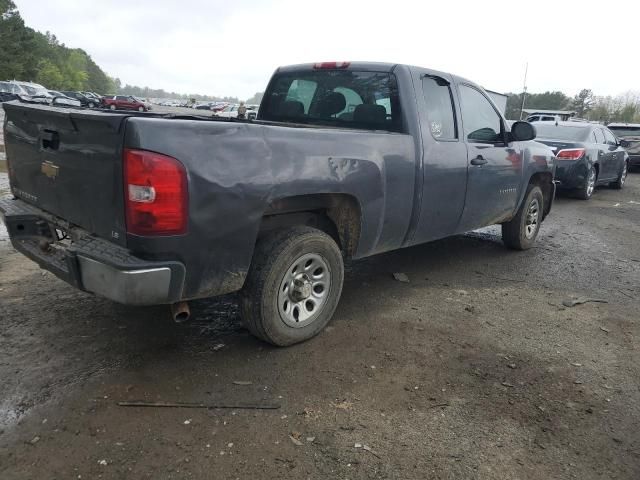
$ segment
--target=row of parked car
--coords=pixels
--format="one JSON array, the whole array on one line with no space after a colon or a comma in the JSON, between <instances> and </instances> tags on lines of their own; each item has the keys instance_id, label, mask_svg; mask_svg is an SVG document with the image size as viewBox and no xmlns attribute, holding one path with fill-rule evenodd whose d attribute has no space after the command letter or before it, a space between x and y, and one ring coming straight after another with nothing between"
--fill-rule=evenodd
<instances>
[{"instance_id":1,"label":"row of parked car","mask_svg":"<svg viewBox=\"0 0 640 480\"><path fill-rule=\"evenodd\" d=\"M124 109L142 111L152 110L151 104L143 99L130 95L100 95L94 92L86 91L64 91L50 90L37 83L12 80L13 81L0 81L0 102L17 100L62 106L97 108L107 108L113 110L120 110Z\"/></svg>"},{"instance_id":2,"label":"row of parked car","mask_svg":"<svg viewBox=\"0 0 640 480\"><path fill-rule=\"evenodd\" d=\"M21 99L27 101L47 104L62 105L74 107L103 108L114 110L133 110L144 112L152 109L152 103L132 95L100 95L94 92L82 91L62 91L50 90L39 84L31 82L13 81L0 81L0 102ZM240 105L226 102L181 103L177 101L166 101L158 104L163 106L184 107L212 111L214 115L223 118L237 118ZM251 120L256 118L259 105L249 104L247 108L247 118Z\"/></svg>"},{"instance_id":3,"label":"row of parked car","mask_svg":"<svg viewBox=\"0 0 640 480\"><path fill-rule=\"evenodd\" d=\"M559 188L572 191L579 198L586 200L591 199L596 187L605 185L622 190L630 168L640 166L640 124L612 123L605 125L593 121L571 118L563 121L556 115L530 115L526 121L535 124L537 135L535 140L550 147L557 159L555 179Z\"/></svg>"},{"instance_id":4,"label":"row of parked car","mask_svg":"<svg viewBox=\"0 0 640 480\"><path fill-rule=\"evenodd\" d=\"M78 106L93 108L102 106L102 97L94 92L60 91L50 90L39 84L31 82L13 81L0 81L0 101L6 101L20 99L33 102L49 104L55 103L59 105Z\"/></svg>"}]
</instances>

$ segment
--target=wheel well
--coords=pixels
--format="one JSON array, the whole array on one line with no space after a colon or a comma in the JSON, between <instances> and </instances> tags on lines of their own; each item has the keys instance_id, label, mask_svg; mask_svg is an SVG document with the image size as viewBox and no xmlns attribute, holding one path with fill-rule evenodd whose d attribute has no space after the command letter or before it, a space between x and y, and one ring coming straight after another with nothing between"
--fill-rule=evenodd
<instances>
[{"instance_id":1,"label":"wheel well","mask_svg":"<svg viewBox=\"0 0 640 480\"><path fill-rule=\"evenodd\" d=\"M593 166L596 171L596 180L598 179L599 173L599 163L594 163Z\"/></svg>"},{"instance_id":2,"label":"wheel well","mask_svg":"<svg viewBox=\"0 0 640 480\"><path fill-rule=\"evenodd\" d=\"M529 185L536 185L540 187L542 191L544 203L543 218L546 217L550 210L553 200L552 196L553 194L553 177L551 173L547 172L540 172L531 176L529 181Z\"/></svg>"},{"instance_id":3,"label":"wheel well","mask_svg":"<svg viewBox=\"0 0 640 480\"><path fill-rule=\"evenodd\" d=\"M261 222L259 236L275 229L298 225L308 225L319 229L330 235L338 244L346 256L354 256L359 242L361 227L361 211L359 203L353 196L344 194L314 194L312 195L302 195L283 198L273 201L268 207L264 214Z\"/></svg>"}]
</instances>

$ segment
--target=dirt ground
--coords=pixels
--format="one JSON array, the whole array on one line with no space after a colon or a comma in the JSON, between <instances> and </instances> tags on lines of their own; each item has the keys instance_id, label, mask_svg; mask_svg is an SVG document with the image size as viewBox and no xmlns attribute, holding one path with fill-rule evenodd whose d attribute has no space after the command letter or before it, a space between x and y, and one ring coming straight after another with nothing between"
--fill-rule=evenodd
<instances>
[{"instance_id":1,"label":"dirt ground","mask_svg":"<svg viewBox=\"0 0 640 480\"><path fill-rule=\"evenodd\" d=\"M254 339L240 326L235 297L193 302L194 322L180 325L171 322L163 308L128 308L76 291L14 251L0 231L0 479L254 479L258 478L439 479L640 479L640 174L635 173L622 192L601 187L590 202L559 197L534 249L523 253L505 250L495 228L354 262L348 268L343 297L330 328L313 340L290 348L276 349ZM237 405L243 403L281 406L276 410L151 408L117 406L129 400ZM607 301L564 307L562 301L580 296ZM410 283L395 281L393 272L406 273ZM0 192L7 180L0 174Z\"/></svg>"}]
</instances>

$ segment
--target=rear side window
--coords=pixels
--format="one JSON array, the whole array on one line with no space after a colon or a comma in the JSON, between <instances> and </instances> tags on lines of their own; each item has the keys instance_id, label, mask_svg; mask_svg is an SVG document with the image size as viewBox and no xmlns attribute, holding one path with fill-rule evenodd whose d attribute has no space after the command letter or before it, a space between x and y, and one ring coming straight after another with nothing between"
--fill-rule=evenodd
<instances>
[{"instance_id":1,"label":"rear side window","mask_svg":"<svg viewBox=\"0 0 640 480\"><path fill-rule=\"evenodd\" d=\"M434 138L438 140L453 140L458 138L454 113L452 96L449 84L441 79L430 77L424 77L422 82L425 101L427 108L428 126Z\"/></svg>"},{"instance_id":2,"label":"rear side window","mask_svg":"<svg viewBox=\"0 0 640 480\"><path fill-rule=\"evenodd\" d=\"M604 134L605 136L605 140L608 145L617 145L617 141L614 135L607 129L603 129Z\"/></svg>"},{"instance_id":3,"label":"rear side window","mask_svg":"<svg viewBox=\"0 0 640 480\"><path fill-rule=\"evenodd\" d=\"M490 143L496 143L504 140L502 133L502 122L500 117L486 97L478 90L472 87L465 85L461 85L460 88L462 120L466 139L471 142Z\"/></svg>"},{"instance_id":4,"label":"rear side window","mask_svg":"<svg viewBox=\"0 0 640 480\"><path fill-rule=\"evenodd\" d=\"M375 130L402 131L402 124L396 79L394 75L389 73L342 70L317 70L311 71L287 72L274 76L259 112L260 120Z\"/></svg>"},{"instance_id":5,"label":"rear side window","mask_svg":"<svg viewBox=\"0 0 640 480\"><path fill-rule=\"evenodd\" d=\"M601 129L599 128L598 128L594 130L595 137L596 139L596 143L600 144L604 144L605 142L604 134L603 134Z\"/></svg>"}]
</instances>

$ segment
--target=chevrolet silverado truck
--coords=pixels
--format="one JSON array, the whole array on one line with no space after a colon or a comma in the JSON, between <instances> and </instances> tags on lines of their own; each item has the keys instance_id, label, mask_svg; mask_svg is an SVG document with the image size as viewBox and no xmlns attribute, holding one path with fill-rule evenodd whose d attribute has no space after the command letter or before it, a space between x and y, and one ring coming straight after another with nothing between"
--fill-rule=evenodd
<instances>
[{"instance_id":1,"label":"chevrolet silverado truck","mask_svg":"<svg viewBox=\"0 0 640 480\"><path fill-rule=\"evenodd\" d=\"M131 112L117 112L5 103L5 140L12 197L0 201L0 209L14 248L75 287L127 305L170 304L176 321L188 318L188 300L240 291L241 315L251 333L274 345L289 345L313 337L330 321L342 292L344 259L357 259L501 223L503 243L516 250L531 247L553 202L555 157L549 148L534 141L535 127L523 121L509 126L484 90L472 82L447 73L399 64L333 62L281 67L272 75L255 121Z\"/></svg>"}]
</instances>

